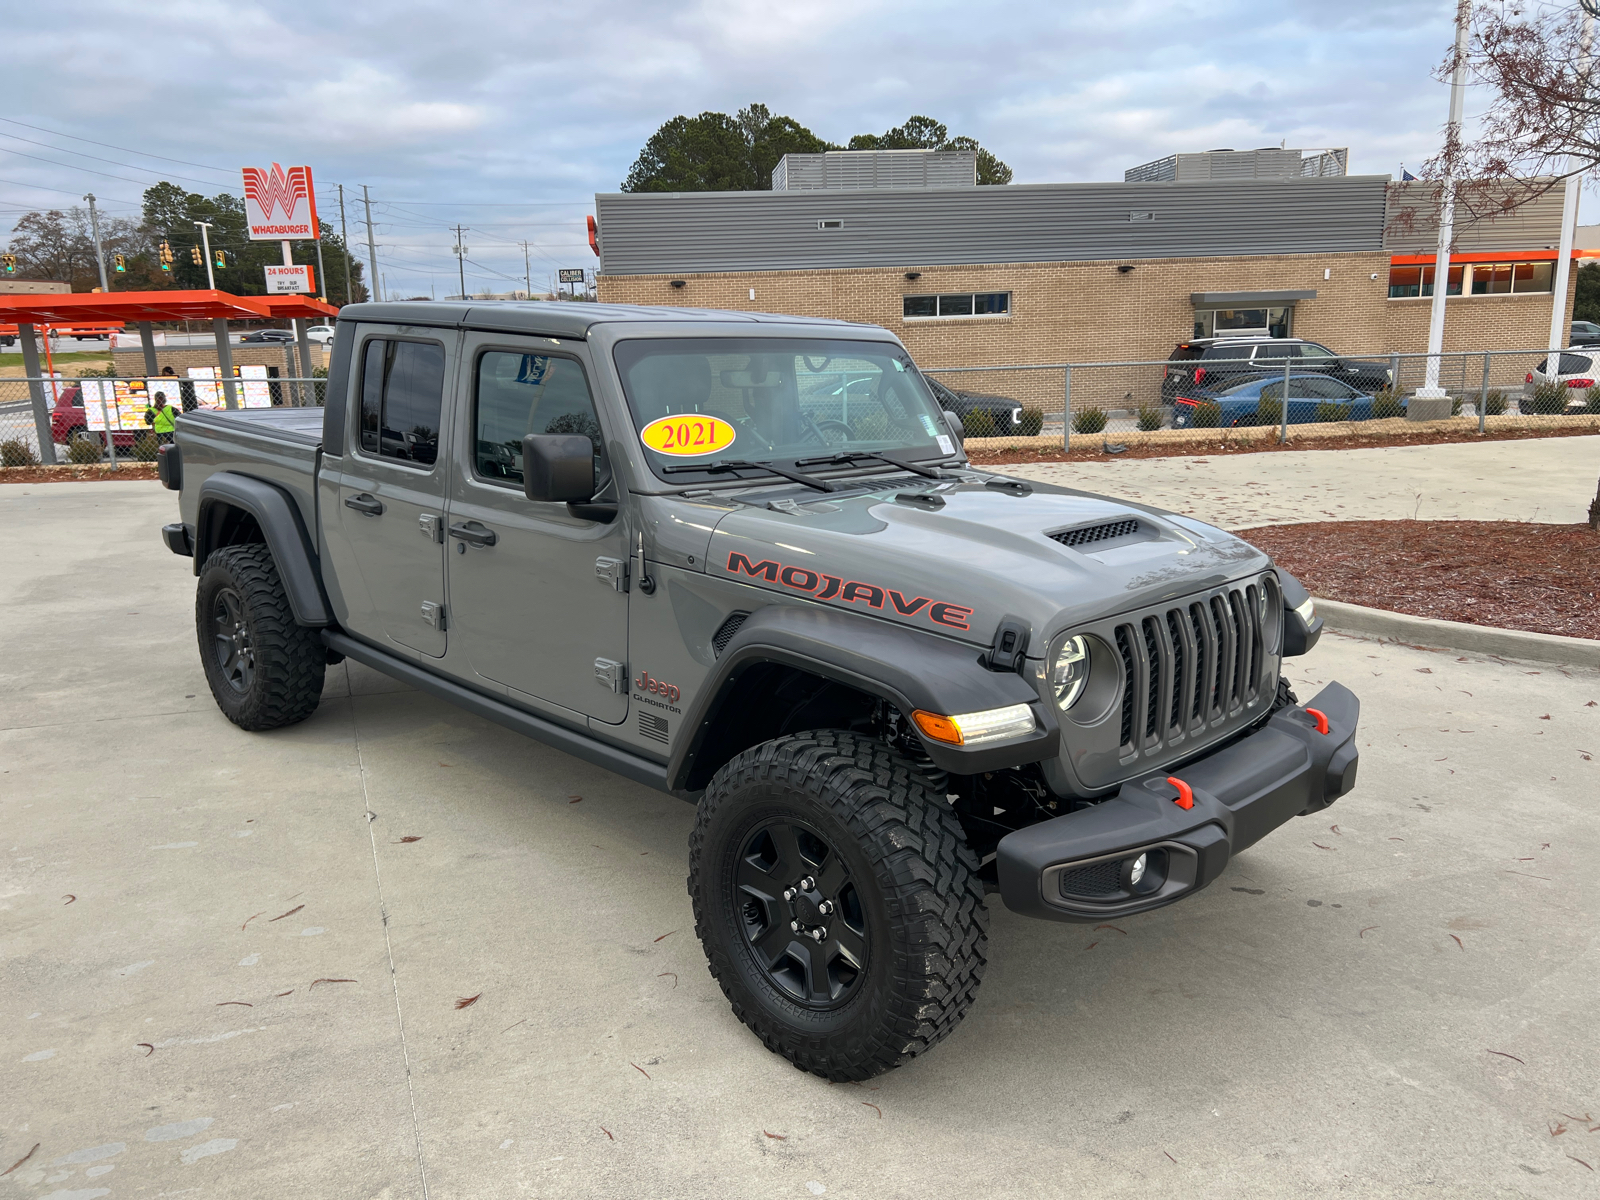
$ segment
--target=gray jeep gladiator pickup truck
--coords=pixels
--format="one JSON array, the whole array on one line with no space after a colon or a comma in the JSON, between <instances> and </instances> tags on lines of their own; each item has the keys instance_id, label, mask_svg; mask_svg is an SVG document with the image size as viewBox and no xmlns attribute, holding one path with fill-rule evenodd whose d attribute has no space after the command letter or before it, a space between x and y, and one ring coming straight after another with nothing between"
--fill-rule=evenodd
<instances>
[{"instance_id":1,"label":"gray jeep gladiator pickup truck","mask_svg":"<svg viewBox=\"0 0 1600 1200\"><path fill-rule=\"evenodd\" d=\"M318 707L326 665L349 658L699 808L690 841L688 890L709 967L742 1021L795 1066L837 1080L867 1078L925 1051L951 1031L972 1002L986 962L986 893L1024 916L1099 924L1185 899L1217 878L1230 858L1291 818L1320 810L1354 786L1358 699L1336 682L1302 707L1279 676L1282 657L1308 652L1322 631L1304 588L1248 543L1190 517L975 469L963 457L960 420L942 411L901 343L877 326L748 313L549 303L373 303L341 310L323 408L186 412L158 465L181 510L163 540L194 563L199 654L218 707L245 731L303 721Z\"/></svg>"}]
</instances>

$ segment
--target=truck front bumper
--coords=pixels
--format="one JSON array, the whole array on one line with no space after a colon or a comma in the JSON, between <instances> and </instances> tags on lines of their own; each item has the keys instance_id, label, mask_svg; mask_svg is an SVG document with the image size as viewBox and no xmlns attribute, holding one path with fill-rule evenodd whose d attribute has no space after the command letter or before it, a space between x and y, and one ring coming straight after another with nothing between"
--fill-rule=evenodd
<instances>
[{"instance_id":1,"label":"truck front bumper","mask_svg":"<svg viewBox=\"0 0 1600 1200\"><path fill-rule=\"evenodd\" d=\"M997 846L997 873L1005 906L1024 915L1053 920L1090 923L1161 907L1189 896L1215 879L1233 856L1293 817L1321 810L1354 787L1359 755L1354 741L1359 715L1359 699L1339 683L1331 683L1305 706L1281 709L1254 733L1185 766L1124 784L1116 797L1009 834ZM1181 781L1192 793L1192 807L1181 807L1185 792L1168 780Z\"/></svg>"}]
</instances>

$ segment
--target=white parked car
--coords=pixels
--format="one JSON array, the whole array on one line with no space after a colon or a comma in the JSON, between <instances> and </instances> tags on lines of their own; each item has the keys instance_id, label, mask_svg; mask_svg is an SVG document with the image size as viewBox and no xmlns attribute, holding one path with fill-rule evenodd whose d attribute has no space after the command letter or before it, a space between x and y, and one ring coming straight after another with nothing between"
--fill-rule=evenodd
<instances>
[{"instance_id":1,"label":"white parked car","mask_svg":"<svg viewBox=\"0 0 1600 1200\"><path fill-rule=\"evenodd\" d=\"M308 328L306 332L308 339L324 346L330 346L335 336L335 325L315 325Z\"/></svg>"},{"instance_id":2,"label":"white parked car","mask_svg":"<svg viewBox=\"0 0 1600 1200\"><path fill-rule=\"evenodd\" d=\"M1572 413L1589 411L1589 391L1600 383L1600 350L1566 350L1553 357L1556 361L1552 364L1551 358L1542 359L1525 377L1520 408L1523 413L1534 413L1534 396L1542 388L1555 385L1566 389L1566 411Z\"/></svg>"}]
</instances>

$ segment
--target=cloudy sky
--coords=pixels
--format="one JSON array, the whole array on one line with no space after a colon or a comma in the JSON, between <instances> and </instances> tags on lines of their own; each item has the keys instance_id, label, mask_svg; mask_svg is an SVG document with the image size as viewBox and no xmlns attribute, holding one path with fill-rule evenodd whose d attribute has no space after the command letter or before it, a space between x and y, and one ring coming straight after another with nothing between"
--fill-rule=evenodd
<instances>
[{"instance_id":1,"label":"cloudy sky","mask_svg":"<svg viewBox=\"0 0 1600 1200\"><path fill-rule=\"evenodd\" d=\"M263 5L250 0L170 0L160 5L66 0L26 12L11 4L0 90L0 237L25 210L70 205L91 189L113 214L135 215L142 188L164 178L199 192L239 191L239 165L311 164L323 221L339 221L334 184L344 183L352 244L364 247L360 185L370 186L381 273L390 295L456 292L452 224L467 225L470 290L521 287L527 240L535 291L561 266L594 266L583 230L595 191L615 191L649 133L671 116L762 102L836 142L925 113L978 140L1014 168L1017 183L1120 179L1126 167L1182 149L1349 146L1352 173L1394 174L1431 154L1446 112L1447 89L1429 75L1450 44L1453 0L1016 0L1012 3L942 0L591 0L581 3L414 0L380 5Z\"/></svg>"}]
</instances>

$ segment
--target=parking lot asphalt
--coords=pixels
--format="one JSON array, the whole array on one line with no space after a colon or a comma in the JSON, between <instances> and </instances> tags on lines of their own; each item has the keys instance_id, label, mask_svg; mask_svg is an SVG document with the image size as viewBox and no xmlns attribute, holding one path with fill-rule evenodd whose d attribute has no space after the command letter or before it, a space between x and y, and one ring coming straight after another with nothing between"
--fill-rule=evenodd
<instances>
[{"instance_id":1,"label":"parking lot asphalt","mask_svg":"<svg viewBox=\"0 0 1600 1200\"><path fill-rule=\"evenodd\" d=\"M683 880L692 809L354 666L330 669L323 705L305 724L263 736L239 732L212 705L196 655L189 567L156 540L174 498L147 485L115 483L0 488L0 600L6 616L0 680L0 1154L0 1197L702 1197L1509 1195L1564 1198L1597 1191L1600 1113L1600 1041L1593 1032L1600 902L1600 676L1331 637L1290 673L1303 698L1337 677L1364 700L1358 789L1324 814L1292 822L1237 858L1219 881L1187 903L1101 928L1044 924L992 907L988 974L967 1021L927 1057L862 1086L826 1084L768 1053L730 1013L697 946Z\"/></svg>"},{"instance_id":2,"label":"parking lot asphalt","mask_svg":"<svg viewBox=\"0 0 1600 1200\"><path fill-rule=\"evenodd\" d=\"M1108 494L1189 514L1227 528L1310 521L1402 518L1533 521L1570 524L1586 520L1600 470L1600 437L1585 436L1369 449L1247 453L1225 452L1189 457L1011 465L999 469L1008 474Z\"/></svg>"}]
</instances>

